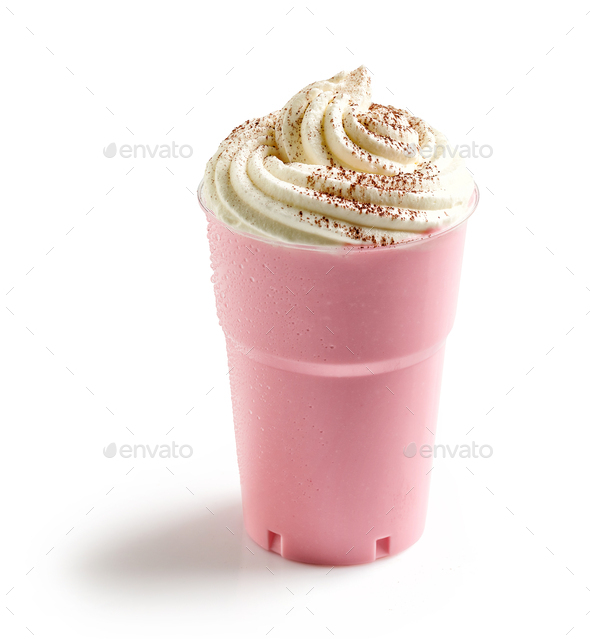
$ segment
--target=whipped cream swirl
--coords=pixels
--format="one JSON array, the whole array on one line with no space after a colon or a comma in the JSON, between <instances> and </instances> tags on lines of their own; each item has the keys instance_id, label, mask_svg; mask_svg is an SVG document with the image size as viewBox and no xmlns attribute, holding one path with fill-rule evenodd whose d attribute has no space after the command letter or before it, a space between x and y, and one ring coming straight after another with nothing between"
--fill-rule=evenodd
<instances>
[{"instance_id":1,"label":"whipped cream swirl","mask_svg":"<svg viewBox=\"0 0 590 639\"><path fill-rule=\"evenodd\" d=\"M271 239L302 244L392 244L430 235L460 221L468 214L474 183L461 158L444 152L448 144L446 138L421 119L402 109L372 103L369 72L362 66L350 73L342 72L327 80L313 83L301 90L280 110L263 117L248 121L234 129L207 164L201 195L203 202L221 221L237 229ZM429 156L423 149L437 150Z\"/></svg>"}]
</instances>

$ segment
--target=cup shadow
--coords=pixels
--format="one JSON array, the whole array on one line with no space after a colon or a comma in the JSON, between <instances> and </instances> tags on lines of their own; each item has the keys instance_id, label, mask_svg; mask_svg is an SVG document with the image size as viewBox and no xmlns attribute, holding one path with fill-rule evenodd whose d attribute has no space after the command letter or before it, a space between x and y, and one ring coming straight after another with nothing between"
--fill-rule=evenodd
<instances>
[{"instance_id":1,"label":"cup shadow","mask_svg":"<svg viewBox=\"0 0 590 639\"><path fill-rule=\"evenodd\" d=\"M272 560L281 558L259 547L247 535L243 529L241 503L238 499L215 508L214 514L206 509L202 512L188 514L173 521L143 529L136 529L123 535L113 533L113 537L97 547L88 550L77 562L75 572L87 585L106 586L118 589L136 586L141 589L177 581L211 585L214 580L224 581L239 572L263 572Z\"/></svg>"},{"instance_id":2,"label":"cup shadow","mask_svg":"<svg viewBox=\"0 0 590 639\"><path fill-rule=\"evenodd\" d=\"M327 566L307 564L288 560L275 553L262 549L246 533L243 525L241 501L237 499L216 505L213 512L205 509L185 514L161 524L153 524L142 529L137 527L124 533L113 531L112 536L93 548L89 548L76 560L73 572L80 586L112 595L123 594L131 595L153 591L161 592L176 588L193 593L226 593L228 588L235 589L236 585L248 589L267 583L269 572L288 582L302 580L311 581L326 574ZM335 566L335 572L347 573L364 568L360 566Z\"/></svg>"}]
</instances>

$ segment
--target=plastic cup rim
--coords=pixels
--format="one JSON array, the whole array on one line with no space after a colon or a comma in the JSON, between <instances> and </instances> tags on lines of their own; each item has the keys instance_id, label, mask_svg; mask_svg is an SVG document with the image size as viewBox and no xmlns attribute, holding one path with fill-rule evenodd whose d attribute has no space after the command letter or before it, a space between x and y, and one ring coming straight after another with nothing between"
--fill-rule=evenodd
<instances>
[{"instance_id":1,"label":"plastic cup rim","mask_svg":"<svg viewBox=\"0 0 590 639\"><path fill-rule=\"evenodd\" d=\"M206 214L212 216L216 221L227 229L233 234L241 236L253 241L258 241L263 243L292 249L331 252L348 251L357 251L369 249L374 250L393 250L425 243L432 241L457 229L465 224L475 211L479 203L480 192L476 182L471 196L467 212L459 222L440 231L428 234L422 234L416 233L416 238L388 245L360 244L320 245L299 244L271 238L267 238L253 233L237 230L219 219L215 213L204 204L202 194L204 180L201 180L197 190L197 195L200 207Z\"/></svg>"}]
</instances>

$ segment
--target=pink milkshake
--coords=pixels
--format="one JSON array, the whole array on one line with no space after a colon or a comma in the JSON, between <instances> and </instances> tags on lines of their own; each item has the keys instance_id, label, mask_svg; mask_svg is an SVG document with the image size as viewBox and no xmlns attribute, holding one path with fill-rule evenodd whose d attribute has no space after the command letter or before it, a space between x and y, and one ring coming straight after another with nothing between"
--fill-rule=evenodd
<instances>
[{"instance_id":1,"label":"pink milkshake","mask_svg":"<svg viewBox=\"0 0 590 639\"><path fill-rule=\"evenodd\" d=\"M226 337L245 528L261 547L300 562L335 565L364 563L403 551L418 540L425 526L431 460L403 455L406 443L434 444L445 341L455 316L467 218L477 206L477 188L462 175L443 179L446 163L432 164L405 152L409 145L422 148L437 132L398 110L367 102L367 73L362 69L305 88L281 111L237 128L211 161L198 197L206 213L218 315Z\"/></svg>"}]
</instances>

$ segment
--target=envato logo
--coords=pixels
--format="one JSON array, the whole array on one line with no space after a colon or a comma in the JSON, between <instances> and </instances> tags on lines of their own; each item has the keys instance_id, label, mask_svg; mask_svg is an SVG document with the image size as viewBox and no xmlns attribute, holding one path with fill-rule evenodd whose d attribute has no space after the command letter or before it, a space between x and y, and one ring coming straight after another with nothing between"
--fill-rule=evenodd
<instances>
[{"instance_id":1,"label":"envato logo","mask_svg":"<svg viewBox=\"0 0 590 639\"><path fill-rule=\"evenodd\" d=\"M192 456L193 450L190 445L184 444L179 446L173 441L171 445L167 444L156 444L153 448L148 445L140 444L131 445L125 444L118 448L114 441L103 449L103 453L106 458L114 458L118 453L121 458L135 458L148 456L152 458L158 457L163 458L188 458Z\"/></svg>"},{"instance_id":2,"label":"envato logo","mask_svg":"<svg viewBox=\"0 0 590 639\"><path fill-rule=\"evenodd\" d=\"M451 147L447 144L426 145L421 147L411 142L403 151L406 156L414 158L418 155L425 159L436 159L440 157L448 157L453 158L457 156L461 158L480 158L489 159L493 154L493 150L492 146L486 144L480 146L473 141L471 145L467 144Z\"/></svg>"},{"instance_id":3,"label":"envato logo","mask_svg":"<svg viewBox=\"0 0 590 639\"><path fill-rule=\"evenodd\" d=\"M457 456L460 458L488 458L492 456L493 452L493 448L488 444L479 445L474 442L470 445L464 444L460 446L456 444L454 448L448 445L436 444L433 446L424 444L418 448L415 442L411 442L403 450L404 455L410 459L418 454L424 458L435 458L440 457L444 458L448 457L453 458Z\"/></svg>"},{"instance_id":4,"label":"envato logo","mask_svg":"<svg viewBox=\"0 0 590 639\"><path fill-rule=\"evenodd\" d=\"M135 158L153 158L157 157L164 158L179 158L186 159L191 157L193 153L193 147L185 144L179 146L173 141L171 145L167 144L153 146L140 144L132 145L124 144L119 147L113 142L103 148L103 155L107 158L114 158L117 154L124 159Z\"/></svg>"}]
</instances>

